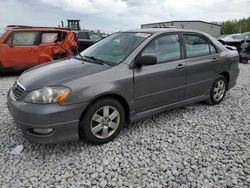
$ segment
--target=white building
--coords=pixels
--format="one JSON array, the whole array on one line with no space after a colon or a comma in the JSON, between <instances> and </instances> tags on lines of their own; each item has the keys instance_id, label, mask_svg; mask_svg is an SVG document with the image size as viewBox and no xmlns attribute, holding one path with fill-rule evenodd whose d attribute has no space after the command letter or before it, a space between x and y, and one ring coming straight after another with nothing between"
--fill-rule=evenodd
<instances>
[{"instance_id":1,"label":"white building","mask_svg":"<svg viewBox=\"0 0 250 188\"><path fill-rule=\"evenodd\" d=\"M187 21L173 21L165 22L153 23L145 24L141 25L141 28L158 28L175 27L187 29L199 30L207 33L211 35L216 38L219 38L220 34L221 26L218 24L208 22L197 20L191 20Z\"/></svg>"}]
</instances>

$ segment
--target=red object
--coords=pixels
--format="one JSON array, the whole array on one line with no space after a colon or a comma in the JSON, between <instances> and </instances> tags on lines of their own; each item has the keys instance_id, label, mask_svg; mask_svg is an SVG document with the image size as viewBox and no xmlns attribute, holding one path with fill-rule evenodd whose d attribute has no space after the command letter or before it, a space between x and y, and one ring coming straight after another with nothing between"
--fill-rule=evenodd
<instances>
[{"instance_id":1,"label":"red object","mask_svg":"<svg viewBox=\"0 0 250 188\"><path fill-rule=\"evenodd\" d=\"M72 31L67 29L61 28L32 27L10 26L5 34L0 37L0 67L5 68L11 68L28 67L36 65L41 64L54 60L67 57L75 54L77 47L76 34Z\"/></svg>"},{"instance_id":2,"label":"red object","mask_svg":"<svg viewBox=\"0 0 250 188\"><path fill-rule=\"evenodd\" d=\"M238 53L237 57L237 61L240 62L240 54Z\"/></svg>"}]
</instances>

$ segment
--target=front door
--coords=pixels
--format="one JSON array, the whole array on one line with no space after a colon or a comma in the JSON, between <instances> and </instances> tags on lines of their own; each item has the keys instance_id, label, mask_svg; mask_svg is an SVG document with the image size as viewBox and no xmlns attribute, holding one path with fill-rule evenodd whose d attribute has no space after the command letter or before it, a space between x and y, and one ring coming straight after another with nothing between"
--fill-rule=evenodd
<instances>
[{"instance_id":1,"label":"front door","mask_svg":"<svg viewBox=\"0 0 250 188\"><path fill-rule=\"evenodd\" d=\"M3 64L7 67L26 66L32 65L39 64L39 48L37 44L38 38L38 32L28 31L19 31L17 32L13 32L9 37L5 43L3 45L2 52L3 60Z\"/></svg>"},{"instance_id":2,"label":"front door","mask_svg":"<svg viewBox=\"0 0 250 188\"><path fill-rule=\"evenodd\" d=\"M148 55L152 55L157 57L157 64L154 65L144 66L134 69L135 98L135 103L136 111L139 112L159 107L176 103L181 101L185 99L186 76L186 61L182 57L180 39L178 34L168 34L156 38L152 40L142 52L140 55L143 56Z\"/></svg>"}]
</instances>

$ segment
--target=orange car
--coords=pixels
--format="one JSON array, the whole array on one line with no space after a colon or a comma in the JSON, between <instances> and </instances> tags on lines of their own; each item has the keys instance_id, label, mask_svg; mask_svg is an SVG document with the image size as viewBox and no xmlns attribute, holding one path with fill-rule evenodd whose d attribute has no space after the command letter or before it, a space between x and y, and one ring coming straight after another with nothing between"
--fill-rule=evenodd
<instances>
[{"instance_id":1,"label":"orange car","mask_svg":"<svg viewBox=\"0 0 250 188\"><path fill-rule=\"evenodd\" d=\"M0 70L5 70L9 68L19 69L28 68L32 66L67 57L76 53L77 46L76 35L74 32L65 28L34 27L24 26L7 26L7 30L0 38Z\"/></svg>"}]
</instances>

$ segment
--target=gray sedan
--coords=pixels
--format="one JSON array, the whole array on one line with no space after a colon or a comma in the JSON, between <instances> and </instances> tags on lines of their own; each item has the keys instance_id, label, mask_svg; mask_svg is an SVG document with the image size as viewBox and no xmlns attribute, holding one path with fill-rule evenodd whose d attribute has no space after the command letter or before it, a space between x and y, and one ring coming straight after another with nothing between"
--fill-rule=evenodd
<instances>
[{"instance_id":1,"label":"gray sedan","mask_svg":"<svg viewBox=\"0 0 250 188\"><path fill-rule=\"evenodd\" d=\"M237 52L228 50L215 39L208 34L196 31L179 29L142 29L115 33L90 47L79 55L59 62L53 62L33 68L23 73L8 92L8 107L17 125L21 130L25 138L33 142L46 144L53 143L59 143L74 140L81 138L93 144L102 144L114 139L119 133L124 125L173 108L204 101L213 105L219 104L223 99L227 91L235 85L239 73Z\"/></svg>"}]
</instances>

